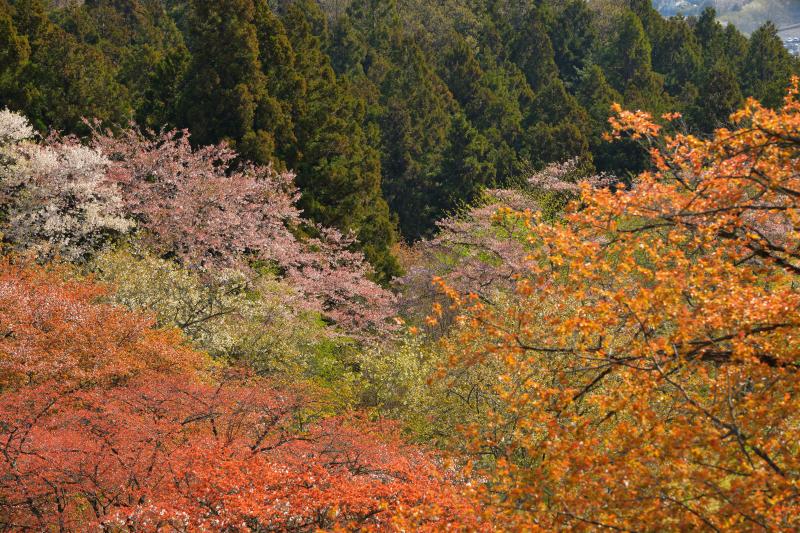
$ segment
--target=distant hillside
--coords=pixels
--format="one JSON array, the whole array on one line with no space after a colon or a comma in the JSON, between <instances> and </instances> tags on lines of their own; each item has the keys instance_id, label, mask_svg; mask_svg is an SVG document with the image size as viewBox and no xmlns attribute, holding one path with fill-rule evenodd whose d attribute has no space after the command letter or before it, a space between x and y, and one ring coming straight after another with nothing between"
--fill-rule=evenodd
<instances>
[{"instance_id":1,"label":"distant hillside","mask_svg":"<svg viewBox=\"0 0 800 533\"><path fill-rule=\"evenodd\" d=\"M687 15L697 14L704 8L710 5L716 9L721 21L732 23L744 32L750 33L769 20L773 21L779 28L800 23L800 0L654 0L653 4L664 16L671 16L680 13Z\"/></svg>"}]
</instances>

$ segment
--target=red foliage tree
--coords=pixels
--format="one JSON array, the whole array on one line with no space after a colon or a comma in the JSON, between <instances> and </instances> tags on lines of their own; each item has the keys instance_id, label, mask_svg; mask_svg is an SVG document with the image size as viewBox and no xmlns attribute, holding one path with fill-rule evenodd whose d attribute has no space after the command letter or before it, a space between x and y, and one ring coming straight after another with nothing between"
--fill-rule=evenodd
<instances>
[{"instance_id":1,"label":"red foliage tree","mask_svg":"<svg viewBox=\"0 0 800 533\"><path fill-rule=\"evenodd\" d=\"M176 332L153 330L150 318L96 302L107 290L99 285L65 279L66 272L58 269L26 268L3 258L0 262L0 390L22 386L29 386L50 381L57 381L64 385L78 384L85 381L106 381L126 376L145 369L179 371L185 372L200 365L203 357L181 346Z\"/></svg>"},{"instance_id":2,"label":"red foliage tree","mask_svg":"<svg viewBox=\"0 0 800 533\"><path fill-rule=\"evenodd\" d=\"M436 463L420 451L405 448L384 428L332 418L303 426L304 411L310 407L304 398L260 382L233 380L217 385L198 383L183 377L145 374L117 388L67 391L36 387L2 397L0 408L4 422L0 490L1 521L14 528L81 530L104 527L149 530L168 527L178 530L272 529L299 530L356 525L385 526L400 507L439 503L447 507L457 497Z\"/></svg>"},{"instance_id":3,"label":"red foliage tree","mask_svg":"<svg viewBox=\"0 0 800 533\"><path fill-rule=\"evenodd\" d=\"M294 530L341 527L387 528L401 516L417 516L416 525L437 529L457 519L469 502L461 498L436 461L417 449L404 446L391 428L354 419L321 418L312 392L277 385L242 372L217 375L202 372L203 357L183 346L176 334L150 329L148 319L95 301L104 290L94 284L63 280L63 272L15 266L7 261L0 265L0 306L5 333L0 343L0 360L4 361L4 389L0 395L0 528L73 531L100 529L197 531ZM426 509L414 515L409 509Z\"/></svg>"}]
</instances>

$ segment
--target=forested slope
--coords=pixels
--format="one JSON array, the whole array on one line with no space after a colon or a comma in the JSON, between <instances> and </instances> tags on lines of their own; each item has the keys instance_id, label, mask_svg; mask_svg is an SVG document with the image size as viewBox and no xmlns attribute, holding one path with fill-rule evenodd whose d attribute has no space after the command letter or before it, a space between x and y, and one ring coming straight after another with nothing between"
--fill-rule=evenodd
<instances>
[{"instance_id":1,"label":"forested slope","mask_svg":"<svg viewBox=\"0 0 800 533\"><path fill-rule=\"evenodd\" d=\"M661 17L647 1L392 0L97 0L86 2L0 1L0 531L598 531L798 531L800 515L800 77L771 24L745 36L707 11L692 19Z\"/></svg>"},{"instance_id":2,"label":"forested slope","mask_svg":"<svg viewBox=\"0 0 800 533\"><path fill-rule=\"evenodd\" d=\"M646 0L566 1L449 0L445 2L398 0L311 1L222 0L94 0L51 7L45 0L2 0L0 14L4 52L0 68L0 100L29 117L37 128L85 134L84 116L118 127L132 120L147 128L189 128L198 145L226 140L248 160L294 171L303 196L299 206L315 221L354 233L383 283L400 271L391 251L398 238L413 240L431 233L434 221L464 202L471 201L482 187L507 184L546 163L579 156L587 169L621 173L640 170L644 157L630 145L610 145L601 140L611 102L655 112L682 111L688 130L706 132L725 122L729 113L751 95L770 105L777 105L795 65L769 25L748 39L731 26L720 26L710 10L692 19L663 19Z\"/></svg>"}]
</instances>

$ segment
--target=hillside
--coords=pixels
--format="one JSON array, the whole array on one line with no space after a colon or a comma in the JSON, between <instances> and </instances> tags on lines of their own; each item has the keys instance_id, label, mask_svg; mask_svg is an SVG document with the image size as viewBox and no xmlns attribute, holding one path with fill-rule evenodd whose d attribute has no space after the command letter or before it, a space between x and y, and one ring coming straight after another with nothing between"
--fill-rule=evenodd
<instances>
[{"instance_id":1,"label":"hillside","mask_svg":"<svg viewBox=\"0 0 800 533\"><path fill-rule=\"evenodd\" d=\"M773 23L746 34L706 9L688 17L665 17L647 0L0 0L0 532L227 533L395 532L800 531L800 59L790 55Z\"/></svg>"},{"instance_id":2,"label":"hillside","mask_svg":"<svg viewBox=\"0 0 800 533\"><path fill-rule=\"evenodd\" d=\"M298 205L312 222L353 234L383 285L402 271L392 252L397 243L432 236L436 220L476 199L484 188L509 185L546 164L572 158L581 159L584 169L624 174L641 170L646 155L631 145L612 146L602 139L612 101L660 114L672 109L683 113L689 130L707 133L724 121L744 95L754 95L770 105L778 104L795 64L766 33L751 43L741 34L708 21L663 20L647 1L626 2L449 0L435 3L416 0L293 1L239 0L99 0L56 7L44 0L2 0L0 7L11 51L2 62L0 100L26 114L41 133L50 128L86 136L85 116L100 120L113 128L133 120L143 126L189 128L194 145L227 142L247 160L294 172L301 195Z\"/></svg>"},{"instance_id":3,"label":"hillside","mask_svg":"<svg viewBox=\"0 0 800 533\"><path fill-rule=\"evenodd\" d=\"M765 22L771 21L781 28L795 24L800 23L800 3L796 0L655 0L654 5L664 16L671 16L681 13L687 16L699 14L706 7L710 6L715 8L721 21L734 24L742 31L749 34L754 31Z\"/></svg>"}]
</instances>

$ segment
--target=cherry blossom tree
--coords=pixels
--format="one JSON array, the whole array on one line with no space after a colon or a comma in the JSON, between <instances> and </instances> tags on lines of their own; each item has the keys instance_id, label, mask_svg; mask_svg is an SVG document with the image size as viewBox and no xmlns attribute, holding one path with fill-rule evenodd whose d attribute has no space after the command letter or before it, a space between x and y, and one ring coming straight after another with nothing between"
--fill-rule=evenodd
<instances>
[{"instance_id":1,"label":"cherry blossom tree","mask_svg":"<svg viewBox=\"0 0 800 533\"><path fill-rule=\"evenodd\" d=\"M24 117L6 110L0 113L0 193L5 209L4 237L13 243L16 249L35 253L40 259L48 260L58 256L71 261L84 260L115 237L129 232L133 224L126 216L117 188L105 178L109 161L96 150L82 145L72 138L52 138L43 143L32 142L33 132Z\"/></svg>"},{"instance_id":2,"label":"cherry blossom tree","mask_svg":"<svg viewBox=\"0 0 800 533\"><path fill-rule=\"evenodd\" d=\"M442 278L450 287L462 294L474 293L485 303L497 303L513 292L517 281L530 273L532 248L529 242L527 230L516 213L537 213L549 218L556 217L569 201L579 198L582 184L594 189L605 189L616 183L617 179L606 175L588 175L577 158L560 163L553 163L540 170L531 172L522 188L487 190L474 205L438 222L436 236L413 245L405 276L396 280L395 285L399 292L401 313L416 323L421 322L419 314L426 315L432 304L440 300L440 292L430 280ZM438 326L449 325L449 321L439 321Z\"/></svg>"},{"instance_id":3,"label":"cherry blossom tree","mask_svg":"<svg viewBox=\"0 0 800 533\"><path fill-rule=\"evenodd\" d=\"M322 313L343 330L356 336L390 330L394 311L393 295L370 280L373 272L361 253L355 252L353 239L332 229L319 227L303 219L296 205L299 195L291 174L240 162L236 153L224 145L192 148L188 132L164 132L158 135L131 127L116 135L95 128L91 146L82 145L76 138L53 136L39 141L23 116L6 110L0 113L0 198L3 202L2 235L17 251L31 252L44 262L56 258L85 263L117 241L131 236L162 258L171 259L196 272L213 276L228 269L250 275L266 267L291 284L305 309Z\"/></svg>"},{"instance_id":4,"label":"cherry blossom tree","mask_svg":"<svg viewBox=\"0 0 800 533\"><path fill-rule=\"evenodd\" d=\"M393 299L390 293L369 280L371 269L361 253L352 251L353 240L333 229L317 227L302 218L296 205L299 195L291 174L279 173L268 167L237 162L237 154L223 144L195 149L189 143L188 132L165 132L157 136L131 128L116 136L95 130L93 146L111 160L109 178L120 190L126 212L133 216L143 231L140 236L143 242L164 257L174 257L187 266L203 270L232 268L247 272L256 260L272 265L303 294L308 307L321 311L338 323L355 330L386 329L388 320L393 314ZM311 233L315 237L299 238L302 233Z\"/></svg>"}]
</instances>

